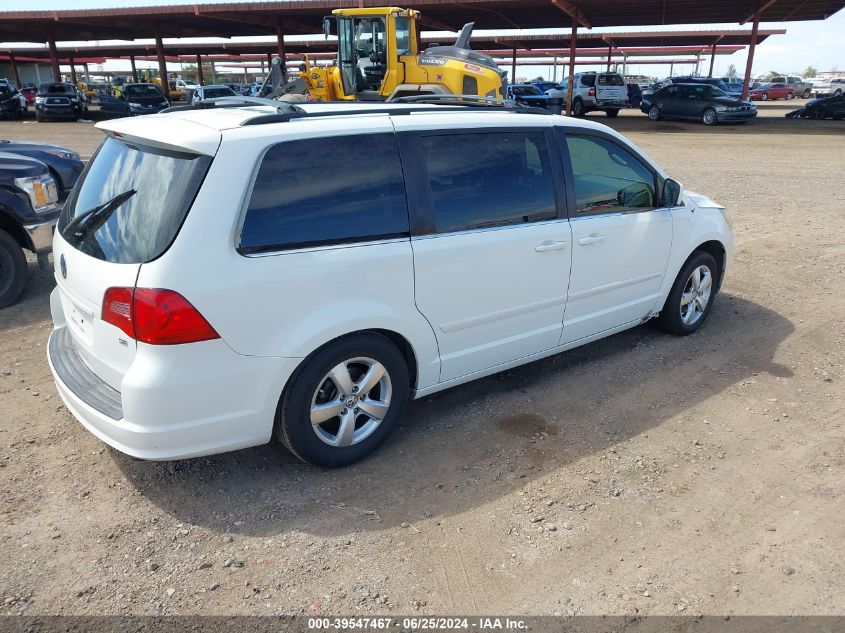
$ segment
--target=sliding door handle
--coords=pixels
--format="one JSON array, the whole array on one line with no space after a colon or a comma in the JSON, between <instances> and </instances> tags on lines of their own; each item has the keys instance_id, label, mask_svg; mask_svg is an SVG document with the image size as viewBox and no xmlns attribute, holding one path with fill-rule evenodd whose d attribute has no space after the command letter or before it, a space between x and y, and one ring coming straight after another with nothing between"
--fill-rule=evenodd
<instances>
[{"instance_id":1,"label":"sliding door handle","mask_svg":"<svg viewBox=\"0 0 845 633\"><path fill-rule=\"evenodd\" d=\"M594 233L582 238L578 240L579 245L585 246L594 244L604 242L607 236Z\"/></svg>"},{"instance_id":2,"label":"sliding door handle","mask_svg":"<svg viewBox=\"0 0 845 633\"><path fill-rule=\"evenodd\" d=\"M535 249L536 252L546 252L560 250L564 250L567 246L567 241L555 241L547 240L536 246Z\"/></svg>"}]
</instances>

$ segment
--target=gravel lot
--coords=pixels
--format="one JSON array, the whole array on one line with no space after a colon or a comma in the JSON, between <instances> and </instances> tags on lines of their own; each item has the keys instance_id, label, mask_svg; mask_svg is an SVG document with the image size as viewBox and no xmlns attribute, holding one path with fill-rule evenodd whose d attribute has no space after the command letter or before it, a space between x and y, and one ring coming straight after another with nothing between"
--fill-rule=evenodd
<instances>
[{"instance_id":1,"label":"gravel lot","mask_svg":"<svg viewBox=\"0 0 845 633\"><path fill-rule=\"evenodd\" d=\"M107 448L72 419L56 394L45 358L52 276L33 265L24 299L0 314L0 601L8 614L441 614L445 613L576 614L841 614L845 612L845 370L845 123L783 120L794 102L764 105L764 116L750 126L708 128L688 123L651 123L633 112L611 121L689 188L713 197L730 208L739 248L707 325L694 336L673 339L647 325L571 352L412 403L405 423L376 456L344 471L324 471L300 464L276 445L170 464L135 461ZM0 123L0 137L57 142L90 156L101 136L89 123L26 123Z\"/></svg>"}]
</instances>

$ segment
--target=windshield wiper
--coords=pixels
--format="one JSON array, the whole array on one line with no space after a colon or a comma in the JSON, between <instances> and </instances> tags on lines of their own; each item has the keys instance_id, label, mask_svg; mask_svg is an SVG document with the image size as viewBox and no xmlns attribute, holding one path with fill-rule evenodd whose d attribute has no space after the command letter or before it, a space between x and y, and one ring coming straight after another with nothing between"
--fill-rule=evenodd
<instances>
[{"instance_id":1,"label":"windshield wiper","mask_svg":"<svg viewBox=\"0 0 845 633\"><path fill-rule=\"evenodd\" d=\"M63 229L61 233L64 238L69 241L73 238L79 240L100 228L117 209L138 192L133 189L129 190L119 194L107 201L83 212L77 216Z\"/></svg>"}]
</instances>

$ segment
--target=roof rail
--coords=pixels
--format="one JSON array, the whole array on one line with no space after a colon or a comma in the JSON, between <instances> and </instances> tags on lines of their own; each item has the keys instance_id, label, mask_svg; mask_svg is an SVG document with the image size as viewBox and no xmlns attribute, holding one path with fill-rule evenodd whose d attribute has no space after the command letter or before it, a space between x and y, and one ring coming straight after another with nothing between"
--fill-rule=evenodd
<instances>
[{"instance_id":1,"label":"roof rail","mask_svg":"<svg viewBox=\"0 0 845 633\"><path fill-rule=\"evenodd\" d=\"M517 111L521 113L528 113L550 115L550 111L540 107L524 105L514 100L475 95L439 94L430 94L428 95L412 95L397 97L388 101L392 103L425 103L455 105L461 105L467 107L503 107L510 111Z\"/></svg>"},{"instance_id":2,"label":"roof rail","mask_svg":"<svg viewBox=\"0 0 845 633\"><path fill-rule=\"evenodd\" d=\"M218 107L244 107L252 105L260 105L273 107L279 114L304 114L306 111L291 103L266 98L246 96L231 95L222 97L202 100L194 104L189 104L181 106L173 106L160 111L165 113L199 109L210 109Z\"/></svg>"}]
</instances>

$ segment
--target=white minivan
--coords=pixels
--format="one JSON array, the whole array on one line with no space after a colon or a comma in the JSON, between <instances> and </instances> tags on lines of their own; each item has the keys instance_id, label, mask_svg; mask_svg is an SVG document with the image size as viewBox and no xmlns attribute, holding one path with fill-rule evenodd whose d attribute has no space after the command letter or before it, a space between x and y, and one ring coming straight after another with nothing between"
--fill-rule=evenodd
<instances>
[{"instance_id":1,"label":"white minivan","mask_svg":"<svg viewBox=\"0 0 845 633\"><path fill-rule=\"evenodd\" d=\"M706 197L688 193L623 136L597 123L497 107L412 103L288 104L238 97L136 119L125 118L97 124L106 136L66 204L54 240L55 278L48 357L60 396L74 416L101 441L140 459L166 460L212 454L278 441L303 460L323 466L347 465L371 453L396 426L410 400L582 345L653 319L672 334L697 331L710 312L734 244L724 209Z\"/></svg>"}]
</instances>

